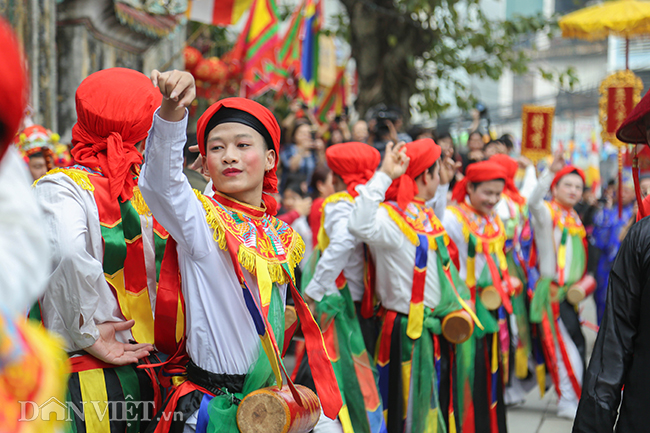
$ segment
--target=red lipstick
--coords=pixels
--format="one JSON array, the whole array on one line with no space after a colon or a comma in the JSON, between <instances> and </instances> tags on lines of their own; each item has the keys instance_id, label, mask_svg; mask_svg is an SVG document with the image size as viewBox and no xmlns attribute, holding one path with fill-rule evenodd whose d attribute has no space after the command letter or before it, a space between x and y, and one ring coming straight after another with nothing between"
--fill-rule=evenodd
<instances>
[{"instance_id":1,"label":"red lipstick","mask_svg":"<svg viewBox=\"0 0 650 433\"><path fill-rule=\"evenodd\" d=\"M225 176L235 176L241 173L243 171L235 168L231 168L224 169L222 173Z\"/></svg>"}]
</instances>

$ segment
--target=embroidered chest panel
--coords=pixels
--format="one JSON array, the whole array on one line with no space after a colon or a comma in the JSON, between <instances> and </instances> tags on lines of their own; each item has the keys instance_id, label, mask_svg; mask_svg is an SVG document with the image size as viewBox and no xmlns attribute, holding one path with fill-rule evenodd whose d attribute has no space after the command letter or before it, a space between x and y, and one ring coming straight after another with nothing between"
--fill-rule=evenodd
<instances>
[{"instance_id":1,"label":"embroidered chest panel","mask_svg":"<svg viewBox=\"0 0 650 433\"><path fill-rule=\"evenodd\" d=\"M269 270L272 281L282 284L288 283L286 274L281 268L284 264L289 270L292 278L295 266L301 261L304 254L305 245L302 239L289 225L275 217L266 214L258 217L225 206L214 199L195 191L206 212L206 219L209 226L214 229L214 238L222 250L226 250L226 234L233 237L239 248L237 253L239 261L248 271L255 275L257 266L259 260L264 261Z\"/></svg>"},{"instance_id":2,"label":"embroidered chest panel","mask_svg":"<svg viewBox=\"0 0 650 433\"><path fill-rule=\"evenodd\" d=\"M550 212L554 228L558 228L561 232L566 228L569 235L573 236L576 235L582 238L586 237L586 231L579 216L573 209L567 210L554 201L546 202L546 204Z\"/></svg>"},{"instance_id":3,"label":"embroidered chest panel","mask_svg":"<svg viewBox=\"0 0 650 433\"><path fill-rule=\"evenodd\" d=\"M414 245L419 245L418 235L426 236L430 239L429 246L430 249L435 249L436 242L435 239L439 237L443 237L446 246L449 242L449 238L442 224L431 208L426 206L424 203L414 202L409 203L406 209L402 209L394 202L386 202L381 204L388 213L391 219L397 224L400 229Z\"/></svg>"},{"instance_id":4,"label":"embroidered chest panel","mask_svg":"<svg viewBox=\"0 0 650 433\"><path fill-rule=\"evenodd\" d=\"M471 232L478 240L492 242L500 241L504 243L506 234L505 229L501 220L497 215L490 215L488 216L480 215L471 208L465 202L449 208L456 215L463 225L463 230L466 240Z\"/></svg>"}]
</instances>

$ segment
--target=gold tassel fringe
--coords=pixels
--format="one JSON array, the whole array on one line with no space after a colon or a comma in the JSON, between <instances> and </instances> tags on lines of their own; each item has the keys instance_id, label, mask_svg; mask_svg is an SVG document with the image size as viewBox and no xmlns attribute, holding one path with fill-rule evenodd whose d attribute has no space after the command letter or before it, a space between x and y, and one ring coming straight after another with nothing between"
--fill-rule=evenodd
<instances>
[{"instance_id":1,"label":"gold tassel fringe","mask_svg":"<svg viewBox=\"0 0 650 433\"><path fill-rule=\"evenodd\" d=\"M142 195L138 186L135 186L133 190L133 195L130 201L132 205L138 213L140 215L152 216L152 214Z\"/></svg>"},{"instance_id":2,"label":"gold tassel fringe","mask_svg":"<svg viewBox=\"0 0 650 433\"><path fill-rule=\"evenodd\" d=\"M197 190L193 190L201 202L206 212L206 219L208 224L214 231L213 237L222 250L226 250L227 246L225 233L225 229L214 205L210 200ZM290 270L290 278L295 281L294 268L299 264L303 257L305 252L305 244L301 237L295 232L290 245L283 245L287 252L286 261ZM240 244L237 253L239 263L252 274L256 276L256 257L261 257L256 251L241 244ZM289 281L280 261L270 261L267 257L262 257L268 264L268 270L272 281L281 284L288 284Z\"/></svg>"},{"instance_id":3,"label":"gold tassel fringe","mask_svg":"<svg viewBox=\"0 0 650 433\"><path fill-rule=\"evenodd\" d=\"M69 177L78 185L83 189L93 192L95 189L94 185L90 182L89 177L89 173L82 170L73 169L65 168L54 168L46 173L44 176L36 180L33 184L35 187L41 179L46 176L52 174L59 173L63 173Z\"/></svg>"}]
</instances>

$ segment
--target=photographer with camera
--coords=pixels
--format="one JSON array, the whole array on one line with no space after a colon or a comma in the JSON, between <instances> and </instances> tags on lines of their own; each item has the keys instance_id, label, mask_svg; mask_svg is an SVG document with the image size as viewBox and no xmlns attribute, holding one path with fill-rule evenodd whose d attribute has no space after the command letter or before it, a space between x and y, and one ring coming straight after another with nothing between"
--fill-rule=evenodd
<instances>
[{"instance_id":1,"label":"photographer with camera","mask_svg":"<svg viewBox=\"0 0 650 433\"><path fill-rule=\"evenodd\" d=\"M384 104L380 104L370 109L367 116L371 119L368 123L370 131L370 136L369 143L378 150L383 158L387 143L390 142L397 143L402 141L407 142L413 141L409 135L401 131L403 127L403 120L400 108L395 107L387 108Z\"/></svg>"}]
</instances>

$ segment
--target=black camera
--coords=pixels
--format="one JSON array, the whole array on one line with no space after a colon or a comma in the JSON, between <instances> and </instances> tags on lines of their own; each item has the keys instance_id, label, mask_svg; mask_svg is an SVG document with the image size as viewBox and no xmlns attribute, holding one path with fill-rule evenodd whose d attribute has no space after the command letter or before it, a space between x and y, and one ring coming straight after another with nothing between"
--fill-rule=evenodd
<instances>
[{"instance_id":1,"label":"black camera","mask_svg":"<svg viewBox=\"0 0 650 433\"><path fill-rule=\"evenodd\" d=\"M376 112L374 116L376 120L375 130L375 134L379 136L389 133L388 121L395 123L400 117L399 113L391 110L381 110Z\"/></svg>"},{"instance_id":2,"label":"black camera","mask_svg":"<svg viewBox=\"0 0 650 433\"><path fill-rule=\"evenodd\" d=\"M380 110L382 111L378 111L375 115L376 120L377 118L377 123L383 122L384 123L389 120L389 121L394 122L398 120L400 116L399 115L399 114L391 110Z\"/></svg>"}]
</instances>

